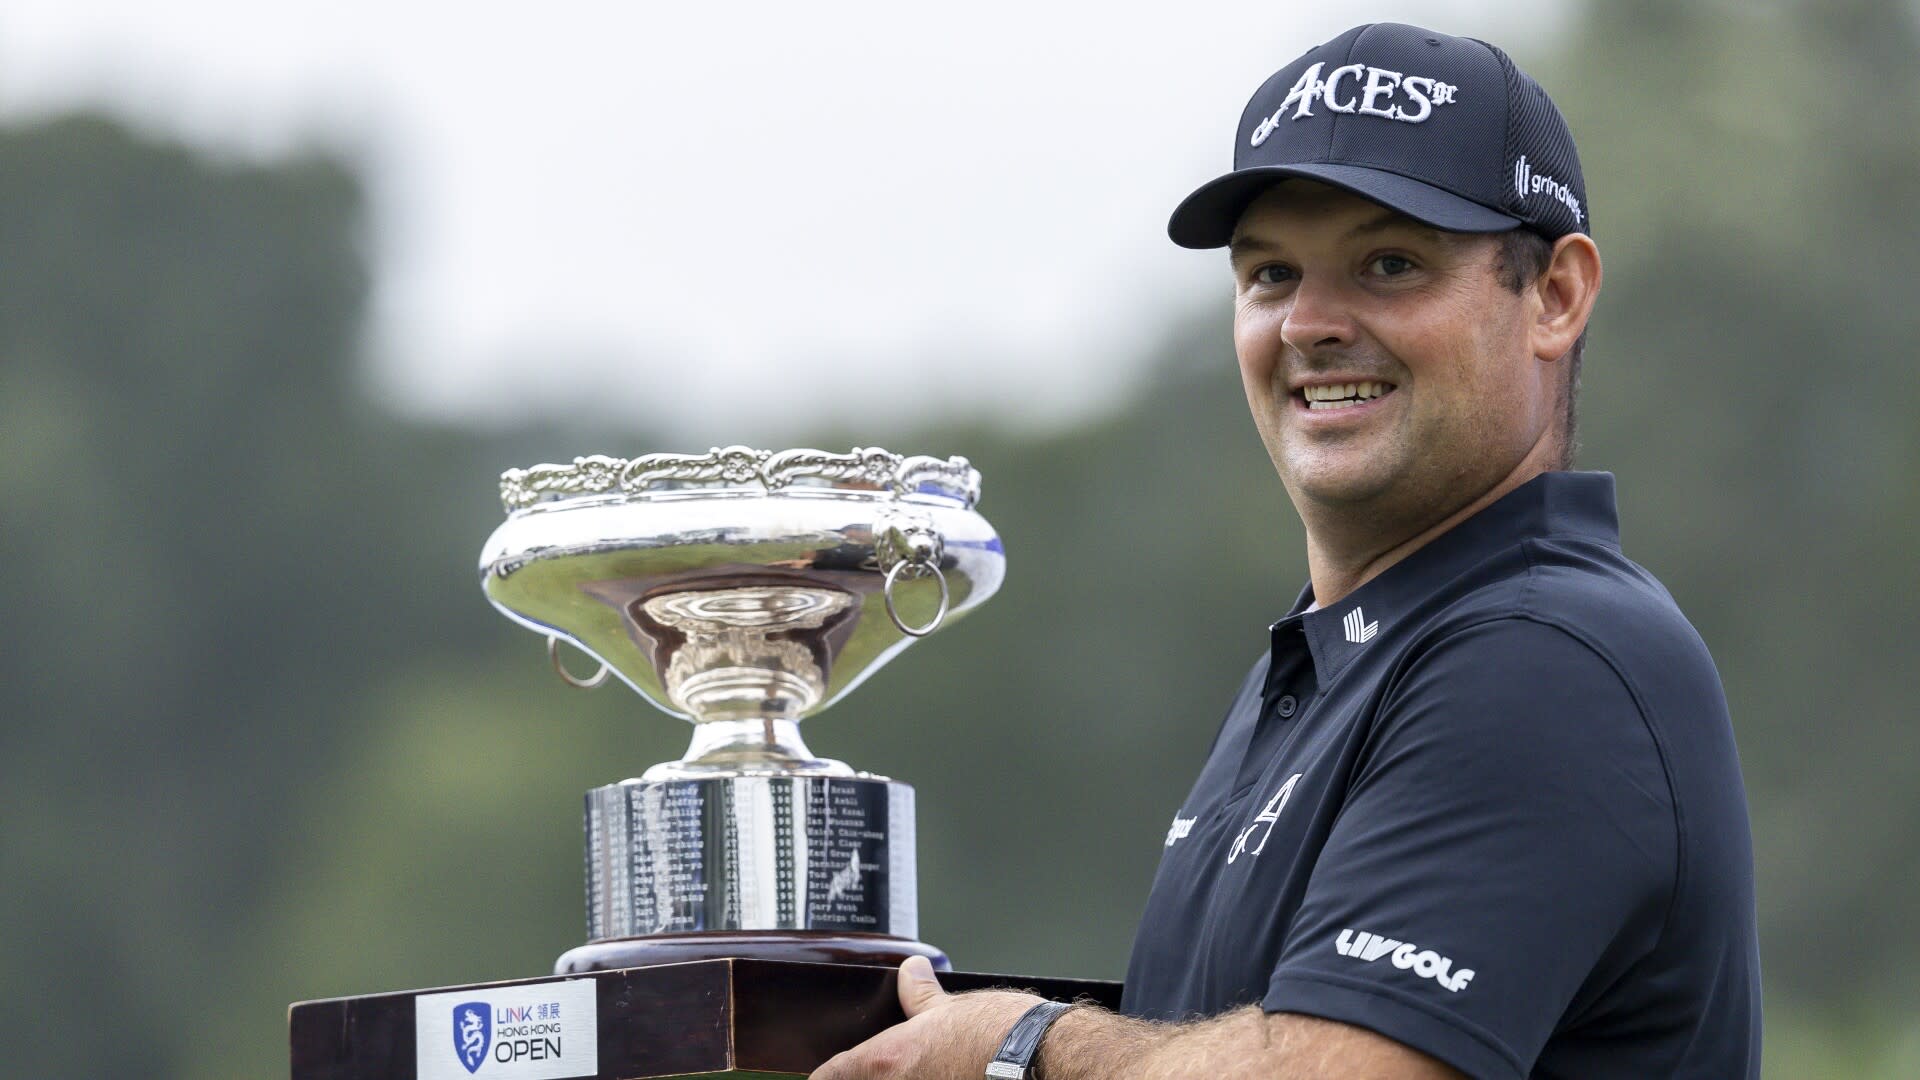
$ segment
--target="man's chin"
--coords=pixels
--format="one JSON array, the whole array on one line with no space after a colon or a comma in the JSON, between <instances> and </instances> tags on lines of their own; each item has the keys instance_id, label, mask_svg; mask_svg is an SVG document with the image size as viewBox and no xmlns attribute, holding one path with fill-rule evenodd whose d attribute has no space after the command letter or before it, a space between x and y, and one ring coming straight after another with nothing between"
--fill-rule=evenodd
<instances>
[{"instance_id":1,"label":"man's chin","mask_svg":"<svg viewBox=\"0 0 1920 1080\"><path fill-rule=\"evenodd\" d=\"M1362 506L1376 503L1393 485L1393 477L1390 471L1379 467L1379 462L1347 463L1331 463L1318 461L1291 469L1289 488L1294 492L1296 500L1304 499L1326 506Z\"/></svg>"}]
</instances>

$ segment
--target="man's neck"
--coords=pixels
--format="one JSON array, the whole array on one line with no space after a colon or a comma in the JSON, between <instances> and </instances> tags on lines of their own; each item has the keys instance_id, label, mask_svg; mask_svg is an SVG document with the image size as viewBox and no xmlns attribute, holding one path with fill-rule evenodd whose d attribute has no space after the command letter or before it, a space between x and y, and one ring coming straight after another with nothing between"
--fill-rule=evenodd
<instances>
[{"instance_id":1,"label":"man's neck","mask_svg":"<svg viewBox=\"0 0 1920 1080\"><path fill-rule=\"evenodd\" d=\"M1390 521L1356 521L1352 513L1301 515L1307 526L1307 552L1315 607L1325 607L1337 602L1438 537L1548 469L1548 463L1531 454L1503 479L1467 502L1450 510L1438 510L1426 517L1397 518Z\"/></svg>"}]
</instances>

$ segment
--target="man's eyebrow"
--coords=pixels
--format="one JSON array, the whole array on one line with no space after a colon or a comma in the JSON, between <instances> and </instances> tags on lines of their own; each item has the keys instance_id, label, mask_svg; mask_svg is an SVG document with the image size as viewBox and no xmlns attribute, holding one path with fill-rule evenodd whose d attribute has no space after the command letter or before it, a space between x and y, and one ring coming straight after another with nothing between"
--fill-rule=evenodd
<instances>
[{"instance_id":1,"label":"man's eyebrow","mask_svg":"<svg viewBox=\"0 0 1920 1080\"><path fill-rule=\"evenodd\" d=\"M1237 236L1230 240L1228 247L1231 262L1238 262L1246 257L1257 254L1275 253L1280 250L1280 246L1255 237Z\"/></svg>"},{"instance_id":2,"label":"man's eyebrow","mask_svg":"<svg viewBox=\"0 0 1920 1080\"><path fill-rule=\"evenodd\" d=\"M1389 209L1350 229L1345 236L1347 240L1370 234L1401 229L1417 233L1435 242L1444 243L1448 241L1448 233L1415 220L1400 212Z\"/></svg>"}]
</instances>

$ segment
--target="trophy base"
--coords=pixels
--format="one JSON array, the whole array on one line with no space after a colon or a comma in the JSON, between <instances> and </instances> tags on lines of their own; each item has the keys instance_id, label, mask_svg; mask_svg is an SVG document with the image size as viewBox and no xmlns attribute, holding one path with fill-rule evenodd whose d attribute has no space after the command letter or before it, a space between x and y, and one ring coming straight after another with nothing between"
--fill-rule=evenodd
<instances>
[{"instance_id":1,"label":"trophy base","mask_svg":"<svg viewBox=\"0 0 1920 1080\"><path fill-rule=\"evenodd\" d=\"M893 971L873 967L784 963L741 959L592 973L565 979L521 980L295 1003L289 1011L290 1080L484 1080L484 1076L568 1076L594 1080L692 1080L703 1077L802 1079L831 1057L902 1021ZM941 982L950 992L997 987L1026 990L1055 1000L1085 1000L1116 1009L1122 988L1116 983L1001 975L944 973ZM463 1062L453 1035L458 1012L467 1008L509 1018L479 1035L485 1061ZM515 1022L513 1011L549 1006L548 1021Z\"/></svg>"},{"instance_id":2,"label":"trophy base","mask_svg":"<svg viewBox=\"0 0 1920 1080\"><path fill-rule=\"evenodd\" d=\"M555 974L564 975L700 961L738 958L812 963L896 966L912 955L926 956L938 971L951 971L951 963L943 950L918 941L886 935L831 931L737 930L650 935L594 941L565 952L555 963Z\"/></svg>"}]
</instances>

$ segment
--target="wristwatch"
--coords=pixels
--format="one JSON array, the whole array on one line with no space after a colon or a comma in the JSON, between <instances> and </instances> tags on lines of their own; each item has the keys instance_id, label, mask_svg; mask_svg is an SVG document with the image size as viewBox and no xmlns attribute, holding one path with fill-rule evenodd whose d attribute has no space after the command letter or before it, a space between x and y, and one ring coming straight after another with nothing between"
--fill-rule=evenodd
<instances>
[{"instance_id":1,"label":"wristwatch","mask_svg":"<svg viewBox=\"0 0 1920 1080\"><path fill-rule=\"evenodd\" d=\"M985 1071L986 1080L1036 1080L1036 1074L1031 1065L1042 1037L1053 1022L1073 1005L1069 1003L1047 1001L1035 1005L1023 1014L1008 1033Z\"/></svg>"}]
</instances>

